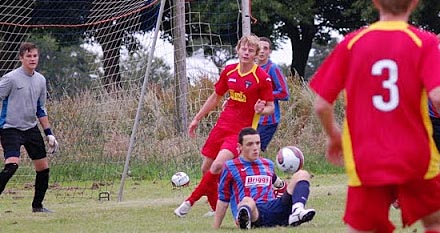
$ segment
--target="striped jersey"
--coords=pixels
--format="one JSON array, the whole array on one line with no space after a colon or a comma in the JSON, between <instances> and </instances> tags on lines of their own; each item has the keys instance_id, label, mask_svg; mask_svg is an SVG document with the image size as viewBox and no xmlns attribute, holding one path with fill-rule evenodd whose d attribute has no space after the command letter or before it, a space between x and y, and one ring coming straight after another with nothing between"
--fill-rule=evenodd
<instances>
[{"instance_id":1,"label":"striped jersey","mask_svg":"<svg viewBox=\"0 0 440 233\"><path fill-rule=\"evenodd\" d=\"M256 116L254 107L257 100L273 101L274 100L272 92L272 82L267 73L255 64L249 72L245 73L240 73L240 64L230 64L221 72L220 77L215 86L216 93L221 96L228 94L229 97L225 106L218 119L217 124L219 127L236 128L237 134L242 128L247 127L255 126L258 124L259 116Z\"/></svg>"},{"instance_id":2,"label":"striped jersey","mask_svg":"<svg viewBox=\"0 0 440 233\"><path fill-rule=\"evenodd\" d=\"M429 105L429 115L434 118L440 118L440 113L438 111L433 105L431 101L428 101Z\"/></svg>"},{"instance_id":3,"label":"striped jersey","mask_svg":"<svg viewBox=\"0 0 440 233\"><path fill-rule=\"evenodd\" d=\"M286 80L280 68L269 59L267 63L261 66L260 67L267 73L268 73L272 80L272 85L274 100L274 114L261 116L259 123L261 125L268 125L278 123L280 122L281 114L279 105L279 101L287 101L289 98L289 92Z\"/></svg>"},{"instance_id":4,"label":"striped jersey","mask_svg":"<svg viewBox=\"0 0 440 233\"><path fill-rule=\"evenodd\" d=\"M340 92L344 90L346 109L342 137L343 153L350 186L399 184L415 178L429 179L439 174L439 166L440 158L432 137L432 125L429 117L427 92L440 85L440 67L438 63L440 59L439 43L435 35L417 28L402 21L380 21L347 35L338 45L317 71L310 83L310 87L321 97L330 103L334 102Z\"/></svg>"},{"instance_id":5,"label":"striped jersey","mask_svg":"<svg viewBox=\"0 0 440 233\"><path fill-rule=\"evenodd\" d=\"M226 161L221 174L218 190L219 200L230 203L231 211L234 218L237 216L237 205L245 196L253 198L256 203L263 203L275 199L272 184L272 178L274 174L274 164L270 159L260 158L252 162L244 160L241 156L231 160Z\"/></svg>"}]
</instances>

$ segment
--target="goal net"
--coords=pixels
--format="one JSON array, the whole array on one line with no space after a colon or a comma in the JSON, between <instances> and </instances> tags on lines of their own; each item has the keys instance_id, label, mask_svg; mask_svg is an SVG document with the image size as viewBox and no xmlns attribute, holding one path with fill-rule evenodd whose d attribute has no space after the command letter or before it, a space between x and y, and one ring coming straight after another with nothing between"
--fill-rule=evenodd
<instances>
[{"instance_id":1,"label":"goal net","mask_svg":"<svg viewBox=\"0 0 440 233\"><path fill-rule=\"evenodd\" d=\"M182 70L176 67L177 62L174 43L178 38L175 26L176 9L172 1L165 1L163 16L159 19L161 0L102 1L82 0L47 0L25 1L3 0L0 5L0 76L19 66L17 51L21 42L30 41L36 43L40 52L40 61L37 70L47 78L49 99L47 106L53 130L60 144L60 151L55 155L49 155L51 174L49 191L61 197L73 197L97 198L100 194L109 192L114 198L118 191L130 145L132 149L126 174L129 182L141 180L168 180L175 171L185 171L192 176L199 176L200 158L199 149L218 115L214 111L199 127L199 137L189 140L185 135L178 117L178 98L186 101L186 114L190 120L212 92L213 83L222 67L234 54L232 45L238 38L239 7L236 1L228 2L230 9L225 13L215 1L185 1L185 59L184 81L189 84L187 89L182 89L176 77ZM21 155L20 168L8 184L1 198L17 195L32 195L35 171L23 148ZM214 21L214 13L230 19L229 23ZM155 33L158 19L159 30Z\"/></svg>"}]
</instances>

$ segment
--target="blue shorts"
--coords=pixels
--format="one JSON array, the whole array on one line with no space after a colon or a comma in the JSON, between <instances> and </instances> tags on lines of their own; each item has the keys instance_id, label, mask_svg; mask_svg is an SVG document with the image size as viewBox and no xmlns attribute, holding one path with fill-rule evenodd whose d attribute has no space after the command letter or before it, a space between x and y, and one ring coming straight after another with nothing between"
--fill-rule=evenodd
<instances>
[{"instance_id":1,"label":"blue shorts","mask_svg":"<svg viewBox=\"0 0 440 233\"><path fill-rule=\"evenodd\" d=\"M292 203L292 196L286 192L285 192L282 197L263 203L257 203L257 208L259 212L259 218L255 223L255 227L268 227L281 226L285 226L289 225L288 220L291 213Z\"/></svg>"},{"instance_id":2,"label":"blue shorts","mask_svg":"<svg viewBox=\"0 0 440 233\"><path fill-rule=\"evenodd\" d=\"M29 156L32 160L42 159L46 157L46 153L44 141L38 126L33 127L33 128L23 131L14 128L0 129L0 139L4 154L5 159L12 157L20 157L20 148L23 144Z\"/></svg>"},{"instance_id":3,"label":"blue shorts","mask_svg":"<svg viewBox=\"0 0 440 233\"><path fill-rule=\"evenodd\" d=\"M277 129L278 123L274 123L276 124L264 125L258 125L257 130L260 136L261 144L261 149L262 151L266 151L268 145L272 139Z\"/></svg>"}]
</instances>

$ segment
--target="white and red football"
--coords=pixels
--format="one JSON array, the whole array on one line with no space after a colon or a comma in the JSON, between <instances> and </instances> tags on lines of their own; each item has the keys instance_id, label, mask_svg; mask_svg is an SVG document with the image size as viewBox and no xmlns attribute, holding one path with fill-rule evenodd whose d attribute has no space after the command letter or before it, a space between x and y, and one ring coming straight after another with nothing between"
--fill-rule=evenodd
<instances>
[{"instance_id":1,"label":"white and red football","mask_svg":"<svg viewBox=\"0 0 440 233\"><path fill-rule=\"evenodd\" d=\"M304 164L304 156L301 150L298 148L294 146L285 146L279 150L276 156L276 163L279 169L287 173L294 173L301 169L303 169L302 168Z\"/></svg>"},{"instance_id":2,"label":"white and red football","mask_svg":"<svg viewBox=\"0 0 440 233\"><path fill-rule=\"evenodd\" d=\"M171 181L172 185L175 187L180 187L189 185L190 179L188 175L184 172L177 172L172 176Z\"/></svg>"}]
</instances>

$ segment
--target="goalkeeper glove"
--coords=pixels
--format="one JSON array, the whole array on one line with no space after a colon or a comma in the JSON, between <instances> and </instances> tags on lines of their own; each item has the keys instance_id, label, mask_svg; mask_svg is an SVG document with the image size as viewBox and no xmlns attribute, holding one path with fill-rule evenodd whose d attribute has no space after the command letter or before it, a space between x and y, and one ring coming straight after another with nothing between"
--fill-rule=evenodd
<instances>
[{"instance_id":1,"label":"goalkeeper glove","mask_svg":"<svg viewBox=\"0 0 440 233\"><path fill-rule=\"evenodd\" d=\"M48 152L51 154L55 154L58 150L59 145L55 137L52 133L50 128L46 129L44 131L45 135L46 133L48 144Z\"/></svg>"},{"instance_id":2,"label":"goalkeeper glove","mask_svg":"<svg viewBox=\"0 0 440 233\"><path fill-rule=\"evenodd\" d=\"M48 152L52 154L55 154L58 150L59 145L54 135L49 135L47 136L48 144Z\"/></svg>"},{"instance_id":3,"label":"goalkeeper glove","mask_svg":"<svg viewBox=\"0 0 440 233\"><path fill-rule=\"evenodd\" d=\"M278 198L282 196L286 190L287 189L287 185L286 182L282 181L282 185L283 186L277 187L273 185L274 194L276 198Z\"/></svg>"}]
</instances>

